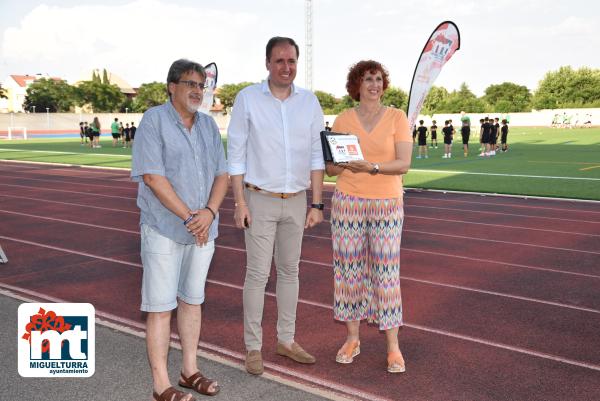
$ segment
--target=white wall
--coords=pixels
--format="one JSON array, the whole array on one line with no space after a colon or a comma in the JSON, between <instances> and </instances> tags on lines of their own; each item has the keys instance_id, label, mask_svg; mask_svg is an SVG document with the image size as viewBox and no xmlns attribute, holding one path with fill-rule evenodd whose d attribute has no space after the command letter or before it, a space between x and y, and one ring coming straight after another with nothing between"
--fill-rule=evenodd
<instances>
[{"instance_id":1,"label":"white wall","mask_svg":"<svg viewBox=\"0 0 600 401\"><path fill-rule=\"evenodd\" d=\"M25 126L30 131L35 130L70 131L77 130L81 120L91 122L95 115L99 117L103 132L110 131L110 125L115 117L124 123L133 121L138 125L143 113L99 113L95 114L83 113L39 113L0 113L0 131L6 132L9 126ZM600 108L588 109L569 109L543 110L526 113L510 113L510 126L550 126L553 118L556 113L562 116L563 112L571 116L579 115L579 126L583 123L586 114L592 113L592 125L600 126ZM460 114L434 114L433 118L437 121L437 126L442 126L445 119L452 119L455 127L460 125ZM499 113L474 113L470 115L472 125L478 126L480 117L498 117L502 119L506 115ZM225 134L229 121L229 115L215 115L214 117L221 132ZM335 120L336 115L328 115L323 118L332 126ZM432 116L418 116L425 121L426 126L431 124ZM575 122L574 116L571 123Z\"/></svg>"}]
</instances>

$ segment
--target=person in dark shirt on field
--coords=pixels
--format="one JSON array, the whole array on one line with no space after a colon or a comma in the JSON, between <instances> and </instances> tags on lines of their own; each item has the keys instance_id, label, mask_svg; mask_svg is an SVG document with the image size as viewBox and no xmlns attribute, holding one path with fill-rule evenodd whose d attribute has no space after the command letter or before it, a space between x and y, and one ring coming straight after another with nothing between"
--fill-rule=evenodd
<instances>
[{"instance_id":1,"label":"person in dark shirt on field","mask_svg":"<svg viewBox=\"0 0 600 401\"><path fill-rule=\"evenodd\" d=\"M485 117L482 126L482 134L481 136L482 150L479 156L483 157L484 156L490 156L490 145L491 129L491 125L488 117Z\"/></svg>"},{"instance_id":2,"label":"person in dark shirt on field","mask_svg":"<svg viewBox=\"0 0 600 401\"><path fill-rule=\"evenodd\" d=\"M424 126L424 121L420 119L419 123L419 127L417 128L418 136L418 154L417 159L428 158L427 142L427 134L428 132L427 127Z\"/></svg>"},{"instance_id":3,"label":"person in dark shirt on field","mask_svg":"<svg viewBox=\"0 0 600 401\"><path fill-rule=\"evenodd\" d=\"M132 122L130 128L130 134L131 144L133 145L135 135L136 131L137 128L135 127L134 122Z\"/></svg>"},{"instance_id":4,"label":"person in dark shirt on field","mask_svg":"<svg viewBox=\"0 0 600 401\"><path fill-rule=\"evenodd\" d=\"M86 122L84 126L84 122L80 122L79 125L80 131L81 145L83 146L84 142L84 138L87 143L86 130L87 124Z\"/></svg>"},{"instance_id":5,"label":"person in dark shirt on field","mask_svg":"<svg viewBox=\"0 0 600 401\"><path fill-rule=\"evenodd\" d=\"M433 149L434 145L437 150L437 129L436 120L432 120L432 124L430 128L431 138L431 146Z\"/></svg>"},{"instance_id":6,"label":"person in dark shirt on field","mask_svg":"<svg viewBox=\"0 0 600 401\"><path fill-rule=\"evenodd\" d=\"M489 156L495 156L496 152L495 151L499 132L498 128L494 122L494 119L489 119L490 130L489 139Z\"/></svg>"},{"instance_id":7,"label":"person in dark shirt on field","mask_svg":"<svg viewBox=\"0 0 600 401\"><path fill-rule=\"evenodd\" d=\"M126 123L126 125L123 129L124 138L123 143L123 148L127 148L130 144L131 138L131 128L129 127L129 123Z\"/></svg>"},{"instance_id":8,"label":"person in dark shirt on field","mask_svg":"<svg viewBox=\"0 0 600 401\"><path fill-rule=\"evenodd\" d=\"M470 118L463 110L461 113L461 131L462 141L463 145L464 157L468 157L468 146L470 134L470 128L471 124L470 122Z\"/></svg>"},{"instance_id":9,"label":"person in dark shirt on field","mask_svg":"<svg viewBox=\"0 0 600 401\"><path fill-rule=\"evenodd\" d=\"M502 152L507 152L508 150L507 140L508 130L508 124L506 119L503 119L502 121L501 134L501 138Z\"/></svg>"},{"instance_id":10,"label":"person in dark shirt on field","mask_svg":"<svg viewBox=\"0 0 600 401\"><path fill-rule=\"evenodd\" d=\"M453 129L450 123L451 123L450 120L446 120L445 123L445 127L442 129L444 137L444 144L445 152L444 156L441 157L443 158L451 158L451 150L453 133Z\"/></svg>"},{"instance_id":11,"label":"person in dark shirt on field","mask_svg":"<svg viewBox=\"0 0 600 401\"><path fill-rule=\"evenodd\" d=\"M500 149L500 147L497 143L500 136L500 126L499 119L497 116L494 120L494 124L496 132L496 140L494 149L494 156L496 151Z\"/></svg>"}]
</instances>

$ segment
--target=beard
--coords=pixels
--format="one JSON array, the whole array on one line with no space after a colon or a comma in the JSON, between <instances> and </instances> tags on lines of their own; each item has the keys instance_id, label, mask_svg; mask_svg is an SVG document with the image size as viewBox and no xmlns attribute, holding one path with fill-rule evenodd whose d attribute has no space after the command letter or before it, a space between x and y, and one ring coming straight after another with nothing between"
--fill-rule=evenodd
<instances>
[{"instance_id":1,"label":"beard","mask_svg":"<svg viewBox=\"0 0 600 401\"><path fill-rule=\"evenodd\" d=\"M201 107L203 98L202 96L196 96L190 95L185 103L185 107L187 111L191 113L195 113Z\"/></svg>"}]
</instances>

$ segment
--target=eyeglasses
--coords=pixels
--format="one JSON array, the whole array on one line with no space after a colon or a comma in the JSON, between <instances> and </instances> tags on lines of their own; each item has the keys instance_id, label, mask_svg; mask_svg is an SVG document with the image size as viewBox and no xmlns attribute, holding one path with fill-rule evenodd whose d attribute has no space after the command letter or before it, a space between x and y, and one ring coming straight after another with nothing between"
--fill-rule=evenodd
<instances>
[{"instance_id":1,"label":"eyeglasses","mask_svg":"<svg viewBox=\"0 0 600 401\"><path fill-rule=\"evenodd\" d=\"M206 89L210 86L204 82L198 82L191 80L180 80L182 81L177 82L185 85L190 89L197 89L204 90Z\"/></svg>"}]
</instances>

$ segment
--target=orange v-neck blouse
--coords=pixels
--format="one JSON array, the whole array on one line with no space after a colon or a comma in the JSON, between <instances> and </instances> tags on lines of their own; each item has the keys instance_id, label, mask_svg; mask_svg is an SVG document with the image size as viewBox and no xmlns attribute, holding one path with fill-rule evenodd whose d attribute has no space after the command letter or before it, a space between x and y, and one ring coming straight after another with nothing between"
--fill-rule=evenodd
<instances>
[{"instance_id":1,"label":"orange v-neck blouse","mask_svg":"<svg viewBox=\"0 0 600 401\"><path fill-rule=\"evenodd\" d=\"M412 142L412 138L409 132L408 120L404 111L388 107L379 121L371 132L366 132L359 120L356 110L352 108L345 111L337 117L331 129L335 132L355 134L358 138L365 160L374 163L382 163L396 160L395 144L399 142ZM347 194L370 199L381 199L402 198L402 179L400 175L386 175L382 174L372 175L368 173L354 173L345 169L337 178L336 189Z\"/></svg>"}]
</instances>

